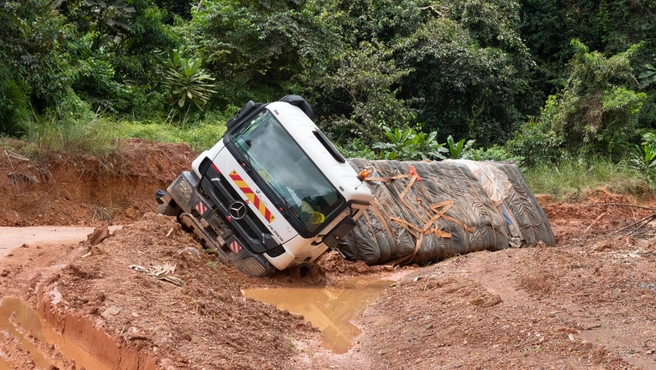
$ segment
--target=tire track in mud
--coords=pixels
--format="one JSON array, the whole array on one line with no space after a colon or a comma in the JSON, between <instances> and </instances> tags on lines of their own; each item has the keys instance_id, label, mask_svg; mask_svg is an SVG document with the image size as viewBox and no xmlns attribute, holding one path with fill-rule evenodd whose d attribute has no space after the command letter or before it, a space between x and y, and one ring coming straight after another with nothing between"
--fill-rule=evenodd
<instances>
[{"instance_id":1,"label":"tire track in mud","mask_svg":"<svg viewBox=\"0 0 656 370\"><path fill-rule=\"evenodd\" d=\"M133 348L121 348L115 341L89 321L55 305L56 299L52 292L44 292L39 289L42 283L57 276L63 267L89 250L87 245L81 243L95 228L39 226L22 228L0 227L0 292L0 366L0 370L15 368L25 369L44 368L73 369L83 367L90 369L156 369L155 360L141 354ZM121 226L112 226L110 230L118 230Z\"/></svg>"}]
</instances>

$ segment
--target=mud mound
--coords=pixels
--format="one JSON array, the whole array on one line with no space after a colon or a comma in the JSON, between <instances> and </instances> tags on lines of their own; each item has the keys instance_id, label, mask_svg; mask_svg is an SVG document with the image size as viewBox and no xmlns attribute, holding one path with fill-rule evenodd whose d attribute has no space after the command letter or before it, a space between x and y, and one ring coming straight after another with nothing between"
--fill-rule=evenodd
<instances>
[{"instance_id":1,"label":"mud mound","mask_svg":"<svg viewBox=\"0 0 656 370\"><path fill-rule=\"evenodd\" d=\"M324 271L338 274L341 276L357 276L375 273L383 271L390 271L394 268L389 265L384 266L382 265L369 266L363 261L348 261L336 251L329 251L321 256L314 262Z\"/></svg>"},{"instance_id":2,"label":"mud mound","mask_svg":"<svg viewBox=\"0 0 656 370\"><path fill-rule=\"evenodd\" d=\"M250 278L231 267L222 265L217 258L197 249L198 245L189 235L183 232L173 218L160 216L150 213L142 220L124 228L90 249L89 253L68 266L41 288L52 307L49 311L65 310L70 314L84 318L106 333L118 346L136 348L139 356L146 358L158 358L159 367L210 369L229 368L254 369L288 367L287 361L294 351L292 339L306 338L318 335L314 328L296 316L243 296L239 289L246 285L263 284L263 280Z\"/></svg>"},{"instance_id":3,"label":"mud mound","mask_svg":"<svg viewBox=\"0 0 656 370\"><path fill-rule=\"evenodd\" d=\"M545 212L550 220L566 219L571 220L585 220L590 221L603 215L607 215L611 218L619 222L643 217L649 214L656 212L656 208L649 207L654 202L650 200L638 203L630 199L627 195L611 193L608 189L600 188L588 192L585 197L585 201L578 203L570 203L562 201L558 202L546 202L543 205Z\"/></svg>"},{"instance_id":4,"label":"mud mound","mask_svg":"<svg viewBox=\"0 0 656 370\"><path fill-rule=\"evenodd\" d=\"M7 173L0 177L0 192L5 195L0 200L0 226L63 225L96 225L102 223L124 223L138 220L144 213L154 211L157 207L154 197L157 188L164 188L184 170L188 169L196 154L187 144L161 144L134 139L123 142L123 152L119 155L101 161L97 158L75 157L64 154L54 156L46 162L30 161L0 146L0 173Z\"/></svg>"},{"instance_id":5,"label":"mud mound","mask_svg":"<svg viewBox=\"0 0 656 370\"><path fill-rule=\"evenodd\" d=\"M646 217L656 213L653 202L637 204L631 201L626 195L610 193L607 189L601 188L587 193L585 202L581 203L551 202L544 202L543 208L549 219L557 241L561 245L567 245L573 243L583 243L587 240L609 236L614 237L619 235L615 233L628 227L623 233L641 232L646 231L642 222L635 225L644 230L638 230L631 225Z\"/></svg>"},{"instance_id":6,"label":"mud mound","mask_svg":"<svg viewBox=\"0 0 656 370\"><path fill-rule=\"evenodd\" d=\"M398 282L368 309L360 324L368 329L360 340L363 351L373 359L371 368L426 369L438 363L440 368L495 369L499 368L522 369L550 367L562 369L653 369L655 365L653 331L655 327L652 307L656 304L655 288L656 270L656 239L640 239L628 236L589 242L581 246L562 248L544 247L475 253L451 259L418 271ZM598 248L605 243L613 244L613 248Z\"/></svg>"}]
</instances>

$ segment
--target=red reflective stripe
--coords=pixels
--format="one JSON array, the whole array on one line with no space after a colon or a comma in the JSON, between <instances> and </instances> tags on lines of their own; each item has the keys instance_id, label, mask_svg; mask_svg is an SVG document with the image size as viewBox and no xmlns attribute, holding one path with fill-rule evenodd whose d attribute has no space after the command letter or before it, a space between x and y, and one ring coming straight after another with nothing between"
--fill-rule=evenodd
<instances>
[{"instance_id":1,"label":"red reflective stripe","mask_svg":"<svg viewBox=\"0 0 656 370\"><path fill-rule=\"evenodd\" d=\"M261 207L263 204L259 197L253 191L248 185L234 169L229 175L231 179L235 182L237 186L244 194L249 199L243 200L247 203L251 200L252 204L256 207L258 211L268 222L272 222L275 218L266 206Z\"/></svg>"}]
</instances>

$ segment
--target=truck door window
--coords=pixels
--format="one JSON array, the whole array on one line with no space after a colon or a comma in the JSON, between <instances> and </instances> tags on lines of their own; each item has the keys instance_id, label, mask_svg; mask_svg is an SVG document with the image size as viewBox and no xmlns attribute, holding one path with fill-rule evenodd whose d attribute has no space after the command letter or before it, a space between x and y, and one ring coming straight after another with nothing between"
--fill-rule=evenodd
<instances>
[{"instance_id":1,"label":"truck door window","mask_svg":"<svg viewBox=\"0 0 656 370\"><path fill-rule=\"evenodd\" d=\"M321 228L325 221L341 209L344 202L343 198L276 119L266 109L232 135L232 141L255 173L263 180L308 232L313 232Z\"/></svg>"}]
</instances>

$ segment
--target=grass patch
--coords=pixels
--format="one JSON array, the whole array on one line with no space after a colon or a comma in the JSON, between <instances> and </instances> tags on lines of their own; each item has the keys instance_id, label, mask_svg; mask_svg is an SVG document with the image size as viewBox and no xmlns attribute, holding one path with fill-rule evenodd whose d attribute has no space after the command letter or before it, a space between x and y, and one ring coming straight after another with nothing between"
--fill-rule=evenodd
<instances>
[{"instance_id":1,"label":"grass patch","mask_svg":"<svg viewBox=\"0 0 656 370\"><path fill-rule=\"evenodd\" d=\"M211 148L222 137L226 130L225 123L208 123L204 122L191 126L185 127L167 123L152 123L130 122L123 121L118 124L118 130L121 138L139 138L151 141L166 143L174 143L183 142L189 144L195 151L199 152Z\"/></svg>"},{"instance_id":2,"label":"grass patch","mask_svg":"<svg viewBox=\"0 0 656 370\"><path fill-rule=\"evenodd\" d=\"M113 155L121 154L121 144L116 135L116 123L97 115L87 117L72 119L56 119L48 116L38 117L28 125L28 129L24 139L27 144L24 149L25 154L30 157L41 160L51 159L53 155L65 152L76 156L95 157L102 161Z\"/></svg>"},{"instance_id":3,"label":"grass patch","mask_svg":"<svg viewBox=\"0 0 656 370\"><path fill-rule=\"evenodd\" d=\"M589 191L600 188L605 188L614 193L640 196L653 191L648 182L646 175L637 169L624 163L612 163L609 159L599 158L588 160L575 160L565 161L555 165L542 165L526 170L524 176L528 184L534 193L544 193L551 194L555 199L576 201L582 199Z\"/></svg>"},{"instance_id":4,"label":"grass patch","mask_svg":"<svg viewBox=\"0 0 656 370\"><path fill-rule=\"evenodd\" d=\"M184 125L167 122L118 120L111 116L92 111L87 104L71 93L54 109L39 115L34 115L26 121L20 152L27 157L49 163L59 154L66 153L76 157L96 158L102 166L122 157L122 139L139 138L157 142L168 143L185 142L198 152L211 148L222 137L226 130L225 122L237 112L238 108L231 106L222 111L206 112L202 120Z\"/></svg>"},{"instance_id":5,"label":"grass patch","mask_svg":"<svg viewBox=\"0 0 656 370\"><path fill-rule=\"evenodd\" d=\"M189 124L184 125L167 122L149 122L121 121L119 124L119 135L123 138L139 138L151 141L166 143L174 143L183 142L189 144L197 153L210 148L216 144L226 131L226 122L237 112L239 108L233 106L229 106L223 111L213 111L207 112L202 120Z\"/></svg>"}]
</instances>

